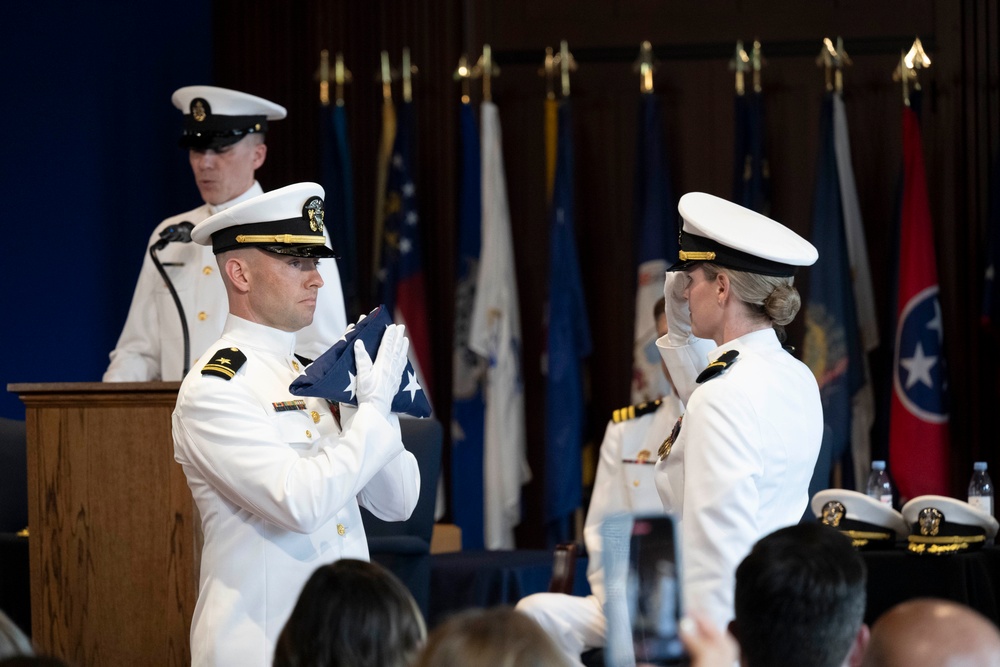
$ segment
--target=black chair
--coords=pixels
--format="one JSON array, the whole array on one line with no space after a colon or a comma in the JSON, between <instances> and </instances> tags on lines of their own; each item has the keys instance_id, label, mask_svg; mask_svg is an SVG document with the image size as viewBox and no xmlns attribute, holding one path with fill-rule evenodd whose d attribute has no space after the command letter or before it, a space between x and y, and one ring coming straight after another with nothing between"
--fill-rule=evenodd
<instances>
[{"instance_id":1,"label":"black chair","mask_svg":"<svg viewBox=\"0 0 1000 667\"><path fill-rule=\"evenodd\" d=\"M0 607L26 634L30 635L30 579L28 537L17 534L28 527L27 491L26 430L24 421L0 418Z\"/></svg>"},{"instance_id":2,"label":"black chair","mask_svg":"<svg viewBox=\"0 0 1000 667\"><path fill-rule=\"evenodd\" d=\"M402 522L388 522L380 520L363 508L361 513L367 535L371 560L389 569L409 588L425 617L428 618L430 590L430 543L433 530L438 478L440 473L443 430L441 424L432 418L428 419L401 418L400 422L403 444L417 458L421 479L420 492L416 507L409 520Z\"/></svg>"}]
</instances>

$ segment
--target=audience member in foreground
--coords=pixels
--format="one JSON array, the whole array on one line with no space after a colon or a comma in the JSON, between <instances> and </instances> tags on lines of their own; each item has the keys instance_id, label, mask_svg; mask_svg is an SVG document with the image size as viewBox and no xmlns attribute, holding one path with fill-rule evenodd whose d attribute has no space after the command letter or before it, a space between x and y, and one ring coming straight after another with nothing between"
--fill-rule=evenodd
<instances>
[{"instance_id":1,"label":"audience member in foreground","mask_svg":"<svg viewBox=\"0 0 1000 667\"><path fill-rule=\"evenodd\" d=\"M793 665L800 667L834 667L859 665L869 638L869 631L863 620L866 603L866 567L859 553L853 548L850 540L835 529L816 523L805 523L780 529L760 539L736 570L735 599L735 618L729 629L739 642L742 658L740 663L746 667L775 667Z\"/></svg>"},{"instance_id":2,"label":"audience member in foreground","mask_svg":"<svg viewBox=\"0 0 1000 667\"><path fill-rule=\"evenodd\" d=\"M916 599L901 603L883 614L873 625L870 644L861 667L1000 667L1000 631L991 621L974 610L955 602L933 599Z\"/></svg>"},{"instance_id":3,"label":"audience member in foreground","mask_svg":"<svg viewBox=\"0 0 1000 667\"><path fill-rule=\"evenodd\" d=\"M455 615L430 633L427 644L414 667L450 667L470 665L482 665L488 667L566 667L568 663L554 643L536 622L529 617L509 607L499 607L488 609L474 609Z\"/></svg>"},{"instance_id":4,"label":"audience member in foreground","mask_svg":"<svg viewBox=\"0 0 1000 667\"><path fill-rule=\"evenodd\" d=\"M289 619L277 640L274 667L334 667L344 665L355 667L405 667L410 664L426 638L426 630L420 610L409 591L398 578L378 564L352 559L342 559L317 569L306 584Z\"/></svg>"}]
</instances>

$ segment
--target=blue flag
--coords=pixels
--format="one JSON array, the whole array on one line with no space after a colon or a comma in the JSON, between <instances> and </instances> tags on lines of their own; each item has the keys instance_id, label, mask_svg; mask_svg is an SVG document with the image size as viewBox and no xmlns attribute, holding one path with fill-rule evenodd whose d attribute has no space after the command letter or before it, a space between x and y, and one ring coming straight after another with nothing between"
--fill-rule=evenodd
<instances>
[{"instance_id":1,"label":"blue flag","mask_svg":"<svg viewBox=\"0 0 1000 667\"><path fill-rule=\"evenodd\" d=\"M346 311L349 315L358 313L360 309L358 279L356 228L353 197L353 171L346 127L346 110L341 104L321 106L321 152L323 184L326 195L325 203L328 225L333 249L338 255L337 261Z\"/></svg>"},{"instance_id":2,"label":"blue flag","mask_svg":"<svg viewBox=\"0 0 1000 667\"><path fill-rule=\"evenodd\" d=\"M385 196L381 264L378 274L380 300L385 304L396 321L406 326L411 355L428 393L432 395L431 350L418 209L413 168L414 119L412 102L402 102L397 109L397 129L390 163Z\"/></svg>"},{"instance_id":3,"label":"blue flag","mask_svg":"<svg viewBox=\"0 0 1000 667\"><path fill-rule=\"evenodd\" d=\"M453 367L453 383L451 475L452 518L462 531L462 545L464 549L479 550L484 548L484 495L483 456L485 405L482 385L486 368L486 359L469 349L469 344L480 259L482 211L481 157L478 130L472 107L469 103L462 103L460 109L462 163L458 239Z\"/></svg>"},{"instance_id":4,"label":"blue flag","mask_svg":"<svg viewBox=\"0 0 1000 667\"><path fill-rule=\"evenodd\" d=\"M671 392L661 368L660 354L655 344L657 337L656 323L653 314L654 305L663 295L663 279L667 266L677 261L679 248L677 238L677 210L670 179L663 132L663 122L659 98L650 93L641 95L639 109L639 129L637 136L634 208L637 272L636 306L633 349L632 402L639 403L657 399Z\"/></svg>"},{"instance_id":5,"label":"blue flag","mask_svg":"<svg viewBox=\"0 0 1000 667\"><path fill-rule=\"evenodd\" d=\"M770 178L768 161L765 155L763 95L759 92L749 92L736 96L734 108L735 138L733 176L733 201L745 207L763 214L768 215L770 207Z\"/></svg>"},{"instance_id":6,"label":"blue flag","mask_svg":"<svg viewBox=\"0 0 1000 667\"><path fill-rule=\"evenodd\" d=\"M571 537L572 518L582 499L582 471L581 452L583 443L584 401L580 361L591 353L592 345L583 294L583 287L574 234L573 146L570 101L562 100L559 110L558 154L551 210L549 296L547 346L545 494L545 518L549 540L553 543L565 541Z\"/></svg>"},{"instance_id":7,"label":"blue flag","mask_svg":"<svg viewBox=\"0 0 1000 667\"><path fill-rule=\"evenodd\" d=\"M820 148L818 157L812 216L812 241L819 252L819 259L812 270L806 313L806 334L803 353L804 360L816 377L820 389L825 423L822 448L810 488L810 495L829 487L832 470L836 462L843 462L843 472L853 478L853 465L851 461L851 434L853 397L864 383L863 364L850 262L845 231L843 208L835 149L833 93L827 93L823 101L821 121Z\"/></svg>"}]
</instances>

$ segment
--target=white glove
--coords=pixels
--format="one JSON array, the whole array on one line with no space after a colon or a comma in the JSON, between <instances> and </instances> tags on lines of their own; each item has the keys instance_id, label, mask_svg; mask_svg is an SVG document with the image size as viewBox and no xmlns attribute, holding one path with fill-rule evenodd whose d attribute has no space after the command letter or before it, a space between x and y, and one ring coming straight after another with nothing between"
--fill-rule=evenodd
<instances>
[{"instance_id":1,"label":"white glove","mask_svg":"<svg viewBox=\"0 0 1000 667\"><path fill-rule=\"evenodd\" d=\"M356 390L359 406L366 402L372 404L384 417L389 415L392 401L398 390L407 361L408 339L404 336L404 325L388 325L384 334L374 364L368 354L361 340L355 341L354 347L357 369Z\"/></svg>"},{"instance_id":2,"label":"white glove","mask_svg":"<svg viewBox=\"0 0 1000 667\"><path fill-rule=\"evenodd\" d=\"M691 280L687 272L683 271L666 272L664 286L665 312L667 319L668 332L667 337L669 344L674 347L681 347L689 344L692 333L691 328L691 314L688 300L683 295Z\"/></svg>"}]
</instances>

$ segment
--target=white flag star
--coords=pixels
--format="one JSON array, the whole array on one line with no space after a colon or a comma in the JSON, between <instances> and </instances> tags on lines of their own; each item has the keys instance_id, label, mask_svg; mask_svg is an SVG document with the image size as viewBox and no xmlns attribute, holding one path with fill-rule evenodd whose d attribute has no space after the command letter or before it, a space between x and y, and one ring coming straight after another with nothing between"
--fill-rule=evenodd
<instances>
[{"instance_id":1,"label":"white flag star","mask_svg":"<svg viewBox=\"0 0 1000 667\"><path fill-rule=\"evenodd\" d=\"M416 211L411 210L407 213L406 218L406 223L409 225L416 225L419 219L419 216Z\"/></svg>"},{"instance_id":2,"label":"white flag star","mask_svg":"<svg viewBox=\"0 0 1000 667\"><path fill-rule=\"evenodd\" d=\"M927 329L932 330L937 332L939 342L943 340L943 336L942 321L940 305L937 299L933 299L934 317L927 325Z\"/></svg>"},{"instance_id":3,"label":"white flag star","mask_svg":"<svg viewBox=\"0 0 1000 667\"><path fill-rule=\"evenodd\" d=\"M411 403L415 400L415 395L421 388L416 379L415 373L407 373L408 377L408 384L402 390L410 392L411 398L410 397Z\"/></svg>"},{"instance_id":4,"label":"white flag star","mask_svg":"<svg viewBox=\"0 0 1000 667\"><path fill-rule=\"evenodd\" d=\"M349 371L349 382L348 386L343 389L349 392L351 401L355 398L356 387L357 385L356 380L356 376Z\"/></svg>"},{"instance_id":5,"label":"white flag star","mask_svg":"<svg viewBox=\"0 0 1000 667\"><path fill-rule=\"evenodd\" d=\"M399 245L399 249L402 254L406 254L412 250L412 244L409 239L404 237L400 240Z\"/></svg>"},{"instance_id":6,"label":"white flag star","mask_svg":"<svg viewBox=\"0 0 1000 667\"><path fill-rule=\"evenodd\" d=\"M899 364L908 371L908 375L904 389L908 390L919 381L928 387L933 389L933 382L930 375L931 368L937 363L937 356L925 356L922 348L922 344L918 343L913 356L909 358L901 359Z\"/></svg>"},{"instance_id":7,"label":"white flag star","mask_svg":"<svg viewBox=\"0 0 1000 667\"><path fill-rule=\"evenodd\" d=\"M406 197L412 197L415 191L415 187L412 182L408 182L403 185L401 189L402 193Z\"/></svg>"}]
</instances>

